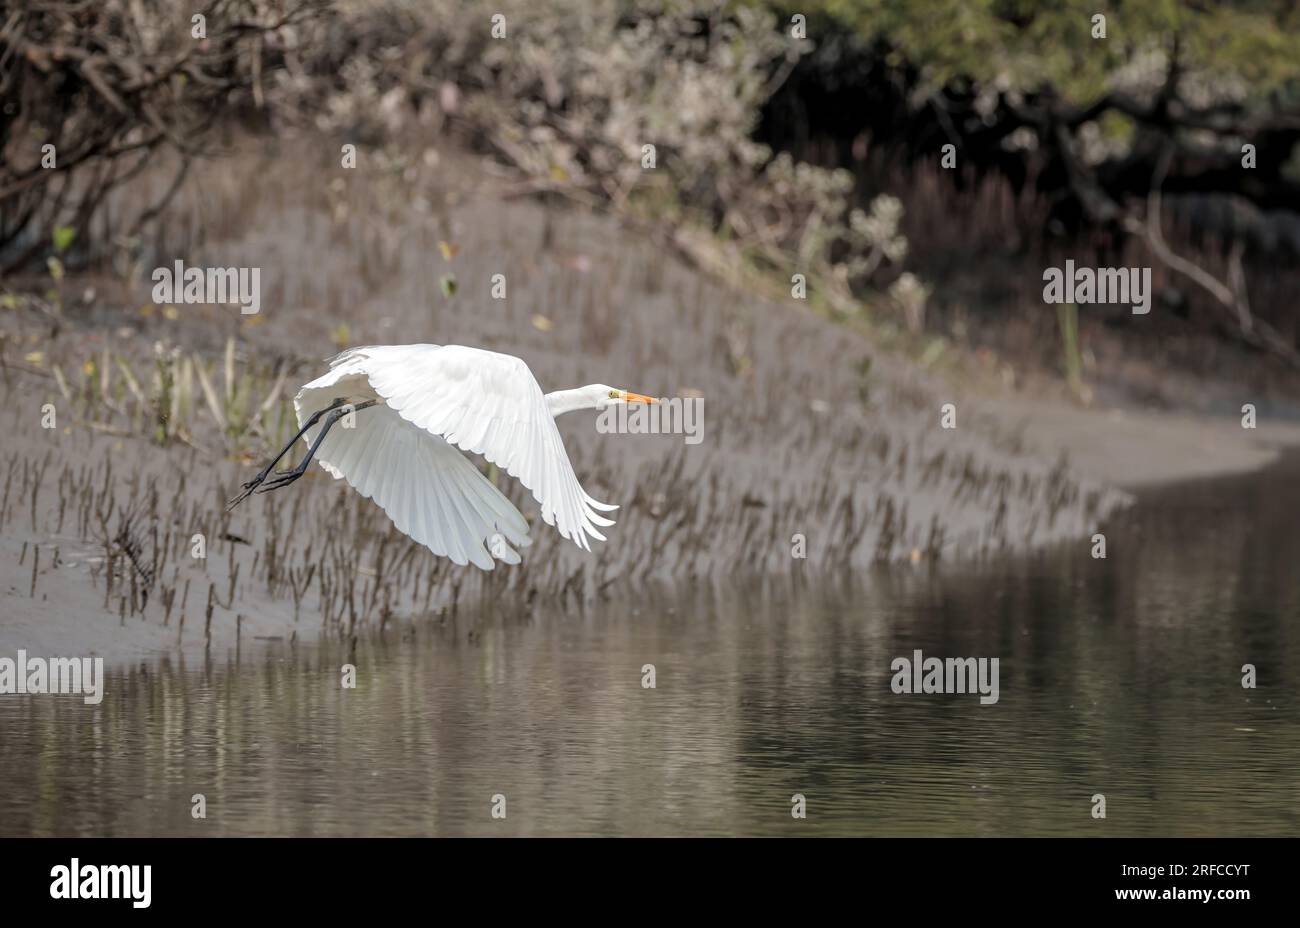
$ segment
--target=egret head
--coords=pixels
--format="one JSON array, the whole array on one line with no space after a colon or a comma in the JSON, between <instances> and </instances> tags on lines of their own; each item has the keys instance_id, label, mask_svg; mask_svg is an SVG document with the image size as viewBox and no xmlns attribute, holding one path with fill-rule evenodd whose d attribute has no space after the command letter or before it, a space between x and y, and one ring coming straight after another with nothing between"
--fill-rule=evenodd
<instances>
[{"instance_id":1,"label":"egret head","mask_svg":"<svg viewBox=\"0 0 1300 928\"><path fill-rule=\"evenodd\" d=\"M583 389L590 392L592 403L597 410L602 410L612 405L625 404L654 404L659 401L652 397L601 384L595 384Z\"/></svg>"},{"instance_id":2,"label":"egret head","mask_svg":"<svg viewBox=\"0 0 1300 928\"><path fill-rule=\"evenodd\" d=\"M593 410L602 411L610 407L623 404L653 404L659 401L651 397L602 384L593 384L571 390L556 391L546 395L547 404L553 416L581 410Z\"/></svg>"}]
</instances>

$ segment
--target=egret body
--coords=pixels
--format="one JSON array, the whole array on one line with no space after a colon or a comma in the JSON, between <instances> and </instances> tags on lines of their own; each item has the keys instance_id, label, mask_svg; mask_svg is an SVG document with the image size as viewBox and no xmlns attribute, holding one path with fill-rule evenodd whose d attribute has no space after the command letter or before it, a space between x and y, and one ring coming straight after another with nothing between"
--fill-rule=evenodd
<instances>
[{"instance_id":1,"label":"egret body","mask_svg":"<svg viewBox=\"0 0 1300 928\"><path fill-rule=\"evenodd\" d=\"M422 345L354 347L329 360L330 371L302 386L293 400L300 432L231 502L232 507L253 493L280 489L299 478L313 459L334 478L341 479L385 510L397 529L438 555L491 571L496 561L519 564L518 548L530 545L529 524L505 496L461 452L477 453L520 481L538 501L542 519L579 546L590 551L589 538L604 539L599 529L614 523L600 514L618 508L589 497L577 480L554 420L557 415L582 410L600 410L617 403L655 403L650 397L599 384L544 394L526 364L519 358L473 347ZM296 469L273 475L272 469L300 437L309 444L308 454Z\"/></svg>"}]
</instances>

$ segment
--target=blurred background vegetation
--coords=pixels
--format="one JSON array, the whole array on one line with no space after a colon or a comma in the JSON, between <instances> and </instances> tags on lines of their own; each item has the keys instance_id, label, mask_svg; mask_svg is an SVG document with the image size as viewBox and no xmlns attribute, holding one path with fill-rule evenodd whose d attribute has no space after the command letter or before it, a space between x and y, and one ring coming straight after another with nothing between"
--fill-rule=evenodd
<instances>
[{"instance_id":1,"label":"blurred background vegetation","mask_svg":"<svg viewBox=\"0 0 1300 928\"><path fill-rule=\"evenodd\" d=\"M679 0L217 0L192 6L171 0L5 0L0 3L0 269L10 300L41 291L46 276L149 259L149 227L196 159L219 154L233 127L271 135L318 134L366 148L400 151L414 134L448 136L510 169L520 193L609 210L687 260L752 289L788 293L792 273L806 274L813 305L837 318L932 345L947 343L1040 359L1074 382L1109 348L1159 365L1232 374L1244 365L1286 372L1300 366L1300 328L1292 267L1300 250L1300 33L1294 4L1257 2L1037 3L1008 0L810 0L806 3ZM1154 267L1157 312L1135 318L1126 306L1090 307L1069 324L1042 306L1042 268L1069 258L1083 265ZM175 174L155 201L114 200L110 193L137 173L163 163Z\"/></svg>"}]
</instances>

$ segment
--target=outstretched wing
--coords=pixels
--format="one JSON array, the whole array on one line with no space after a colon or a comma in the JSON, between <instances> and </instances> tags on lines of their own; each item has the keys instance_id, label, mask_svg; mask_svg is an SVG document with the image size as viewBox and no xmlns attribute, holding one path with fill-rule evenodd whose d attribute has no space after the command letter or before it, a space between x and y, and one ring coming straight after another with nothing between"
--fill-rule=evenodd
<instances>
[{"instance_id":1,"label":"outstretched wing","mask_svg":"<svg viewBox=\"0 0 1300 928\"><path fill-rule=\"evenodd\" d=\"M487 480L463 454L442 439L417 428L383 404L356 413L349 429L340 422L331 428L317 453L317 460L332 476L344 478L361 496L373 499L390 517L397 529L434 552L462 566L471 563L488 571L494 568L494 558L509 564L518 564L521 558L511 545L522 547L530 544L527 522L497 487ZM320 428L319 424L304 437L311 442Z\"/></svg>"},{"instance_id":2,"label":"outstretched wing","mask_svg":"<svg viewBox=\"0 0 1300 928\"><path fill-rule=\"evenodd\" d=\"M525 363L516 357L463 346L412 345L363 348L349 352L349 362L364 370L372 389L403 419L465 451L480 454L519 480L539 502L543 519L584 549L590 549L587 536L604 540L597 527L613 524L596 510L614 508L590 498L579 483L541 389Z\"/></svg>"}]
</instances>

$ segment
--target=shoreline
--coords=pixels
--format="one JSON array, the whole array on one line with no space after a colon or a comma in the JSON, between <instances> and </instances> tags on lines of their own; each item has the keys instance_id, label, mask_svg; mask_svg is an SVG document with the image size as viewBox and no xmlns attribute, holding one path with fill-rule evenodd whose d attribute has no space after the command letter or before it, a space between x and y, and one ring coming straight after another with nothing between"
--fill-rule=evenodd
<instances>
[{"instance_id":1,"label":"shoreline","mask_svg":"<svg viewBox=\"0 0 1300 928\"><path fill-rule=\"evenodd\" d=\"M979 417L984 423L1017 433L1027 449L1046 457L1064 452L1077 475L1129 494L1129 504L1141 505L1131 494L1192 481L1233 477L1262 470L1276 462L1287 447L1300 447L1300 423L1266 423L1253 430L1244 430L1230 420L1196 413L1160 413L1135 410L1077 408L1059 400L1002 395L979 398ZM124 621L102 609L102 594L81 574L94 555L68 537L55 540L72 546L73 556L42 571L41 589L51 589L45 571L54 570L63 576L53 581L63 608L51 608L43 592L37 600L14 590L14 576L7 577L9 592L0 632L0 656L12 654L16 648L48 658L86 654L103 658L106 669L118 671L167 659L229 661L239 654L241 662L276 646L316 645L324 638L323 627L309 619L297 620L286 603L274 599L242 617L242 629L222 620L213 623L210 643L192 618L189 634L138 617ZM12 562L20 542L13 538L0 539L0 563ZM443 610L397 617L395 625L426 624ZM958 556L949 563L969 566L969 558ZM908 571L907 563L894 563L891 569ZM1009 552L1012 557L1028 554L1032 549Z\"/></svg>"},{"instance_id":2,"label":"shoreline","mask_svg":"<svg viewBox=\"0 0 1300 928\"><path fill-rule=\"evenodd\" d=\"M1255 429L1242 428L1239 419L1178 411L1162 412L1120 407L1085 409L1061 400L1044 400L1023 396L995 395L980 399L990 414L1022 435L1027 445L1042 453L1065 452L1071 467L1081 475L1127 492L1195 480L1239 475L1260 470L1276 462L1287 448L1300 447L1300 422L1260 421Z\"/></svg>"}]
</instances>

